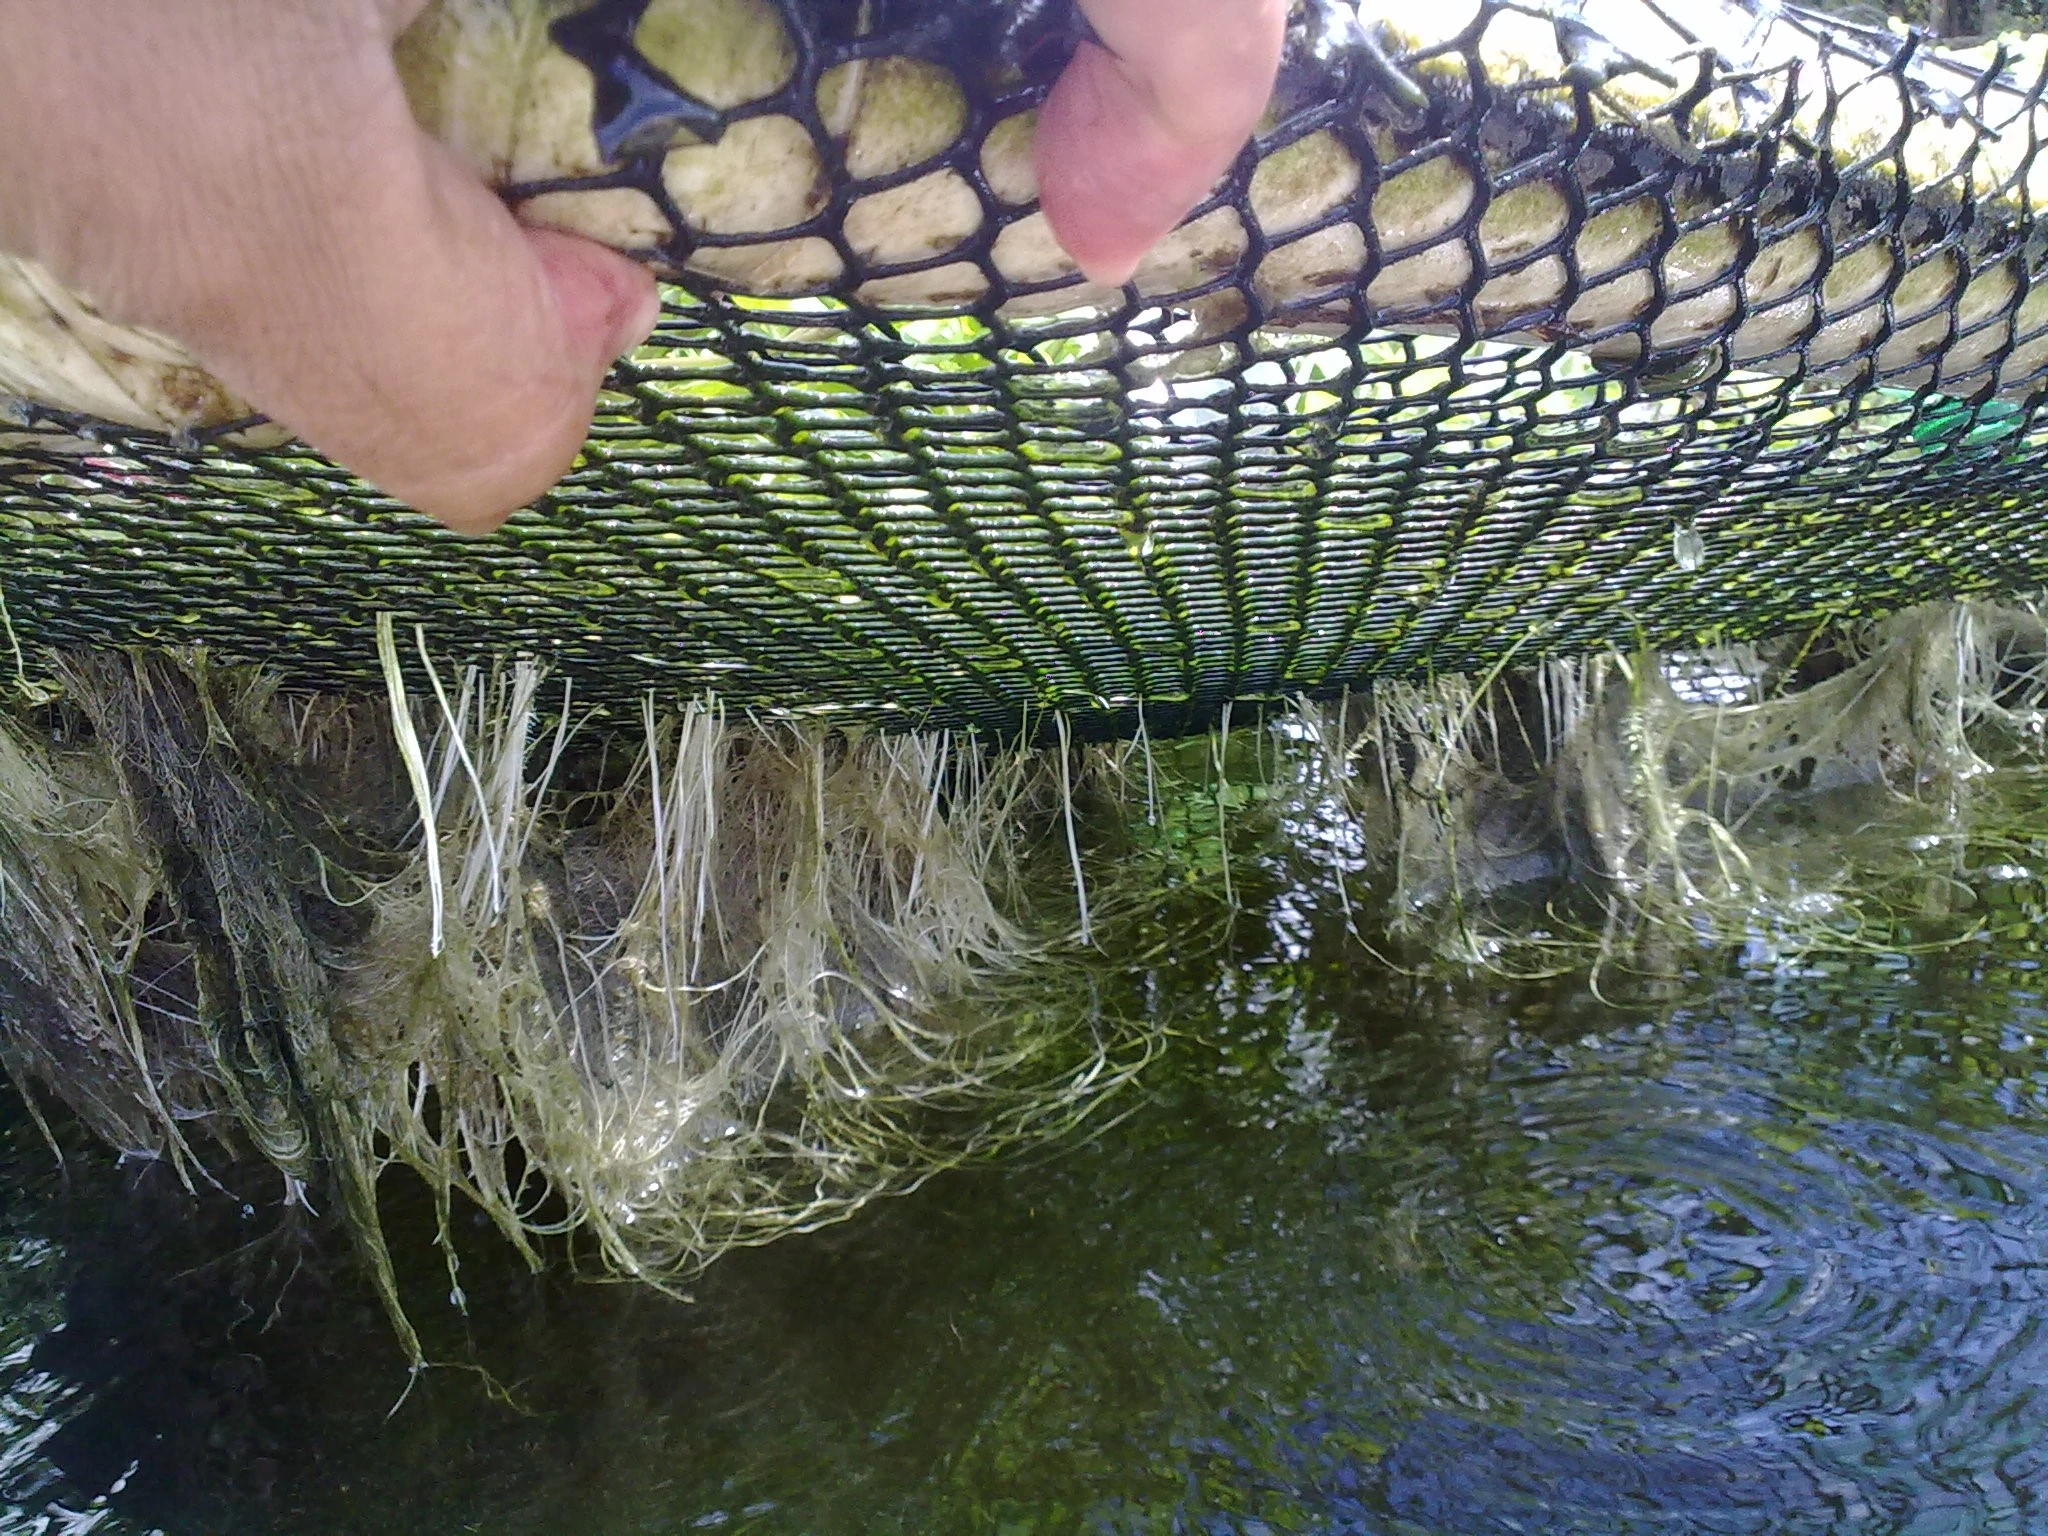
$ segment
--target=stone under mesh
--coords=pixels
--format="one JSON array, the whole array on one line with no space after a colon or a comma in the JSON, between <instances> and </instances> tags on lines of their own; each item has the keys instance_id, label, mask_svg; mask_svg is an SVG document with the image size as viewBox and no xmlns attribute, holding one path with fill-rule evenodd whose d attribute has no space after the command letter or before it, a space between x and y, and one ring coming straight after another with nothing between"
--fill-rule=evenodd
<instances>
[{"instance_id":1,"label":"stone under mesh","mask_svg":"<svg viewBox=\"0 0 2048 1536\"><path fill-rule=\"evenodd\" d=\"M613 376L583 460L557 490L484 542L444 534L300 448L263 452L102 428L29 410L0 434L0 589L18 645L192 645L277 666L304 686L376 686L375 615L393 612L451 655L542 655L592 701L709 689L745 708L1007 731L1060 713L1086 735L1201 728L1233 701L1330 694L1377 679L1636 643L1689 647L1873 615L1949 594L2048 587L2048 535L2035 503L2048 472L2048 351L2024 301L2048 254L2024 187L2036 153L2029 140L2003 200L1910 162L1902 137L1854 158L1772 109L1792 80L1712 58L1663 113L1617 122L1580 39L1559 79L1494 79L1477 40L1512 11L1485 4L1455 44L1413 57L1319 4L1298 25L1278 112L1198 217L1237 220L1226 263L1169 292L1137 283L1104 307L1063 308L1061 282L1018 285L997 260L1003 232L1029 215L982 175L986 137L1038 101L1079 33L1065 5L877 6L778 0L798 49L789 83L733 117L785 114L819 135L827 185L800 224L741 236L689 230L668 200L647 127L690 118L633 46L642 0L583 11L566 37L599 75L600 138L624 156L605 176L516 189L516 197L640 188L672 217L666 315L652 342ZM938 159L862 180L833 151L816 103L821 79L852 57L921 57L959 75L966 108L958 137ZM1889 81L1914 121L1933 114L1991 136L2001 101L2031 118L2042 84L2004 56L1971 71L1928 59L1915 40L1805 21L1836 77ZM1670 255L1691 235L1736 228L1743 273L1789 232L1816 231L1823 256L1809 280L1771 302L1809 313L1774 350L1753 346L1756 282L1672 292ZM942 171L971 187L981 215L970 237L913 259L876 259L845 233L856 202ZM1320 133L1356 158L1359 183L1307 229L1263 230L1252 194L1260 166ZM1638 313L1603 329L1582 324L1587 229L1606 212L1661 208L1640 252L1599 280L1637 277L1656 291ZM764 299L725 291L718 253L767 239L822 239L839 269L801 293ZM1898 276L1850 304L1822 293L1829 273L1872 244L1889 249L1894 273L1946 259L1957 277L1931 311L1904 313ZM1444 164L1468 169L1479 190L1404 246L1387 247L1389 184ZM1536 182L1565 189L1569 224L1504 258L1486 212ZM1361 260L1281 292L1267 263L1317 235ZM1387 271L1447 246L1460 252L1449 291L1388 297ZM1969 279L2011 273L2013 296L1989 321L1963 316ZM1518 308L1499 296L1546 261L1564 273L1561 292ZM1816 337L1875 309L1849 356L1817 356ZM1943 366L1891 344L1945 318ZM1741 122L1702 122L1694 107L1723 86L1742 96ZM1007 43L977 69L973 30L999 16ZM1692 321L1679 343L1657 321L1688 304ZM892 298L921 275L923 304Z\"/></svg>"}]
</instances>

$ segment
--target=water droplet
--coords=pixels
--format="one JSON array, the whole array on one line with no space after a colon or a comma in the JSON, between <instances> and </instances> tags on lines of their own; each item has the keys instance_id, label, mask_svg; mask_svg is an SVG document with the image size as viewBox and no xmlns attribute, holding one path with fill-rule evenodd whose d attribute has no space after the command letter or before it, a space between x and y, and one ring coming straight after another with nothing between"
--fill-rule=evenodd
<instances>
[{"instance_id":1,"label":"water droplet","mask_svg":"<svg viewBox=\"0 0 2048 1536\"><path fill-rule=\"evenodd\" d=\"M1672 538L1673 557L1680 570L1690 572L1698 570L1704 561L1705 549L1703 537L1692 523L1686 522L1674 527Z\"/></svg>"}]
</instances>

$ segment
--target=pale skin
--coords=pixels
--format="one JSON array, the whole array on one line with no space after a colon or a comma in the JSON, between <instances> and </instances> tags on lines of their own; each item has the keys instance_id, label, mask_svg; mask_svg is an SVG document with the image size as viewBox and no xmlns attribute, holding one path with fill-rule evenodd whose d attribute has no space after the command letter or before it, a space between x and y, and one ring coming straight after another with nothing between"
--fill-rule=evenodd
<instances>
[{"instance_id":1,"label":"pale skin","mask_svg":"<svg viewBox=\"0 0 2048 1536\"><path fill-rule=\"evenodd\" d=\"M613 358L643 340L658 311L647 271L591 241L519 226L494 194L412 122L391 58L391 43L426 3L421 0L0 0L0 141L18 148L0 185L0 249L38 259L116 317L173 335L233 390L384 491L459 530L485 532L553 485L582 447L599 385ZM1286 0L1081 0L1103 46L1083 44L1041 113L1037 155L1042 203L1061 242L1090 277L1118 283L1212 186L1247 140L1270 91L1280 52Z\"/></svg>"}]
</instances>

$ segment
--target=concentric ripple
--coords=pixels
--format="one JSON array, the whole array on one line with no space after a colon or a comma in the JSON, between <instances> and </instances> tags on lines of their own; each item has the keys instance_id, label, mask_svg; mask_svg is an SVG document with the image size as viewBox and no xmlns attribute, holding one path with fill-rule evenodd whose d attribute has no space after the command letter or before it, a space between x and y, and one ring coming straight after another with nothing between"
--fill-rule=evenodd
<instances>
[{"instance_id":1,"label":"concentric ripple","mask_svg":"<svg viewBox=\"0 0 2048 1536\"><path fill-rule=\"evenodd\" d=\"M2029 1536L2048 1529L2048 1025L2038 950L2048 938L2048 891L2005 879L1984 940L1928 956L1878 955L1645 982L1419 980L1377 963L1316 893L1248 860L1233 876L1254 911L1214 947L1104 974L1078 1008L1156 1008L1175 1031L1145 1104L1085 1149L935 1183L844 1228L734 1257L705 1275L695 1304L528 1273L478 1239L463 1246L467 1318L432 1309L447 1275L427 1259L406 1279L433 1354L477 1362L520 1395L517 1411L493 1402L468 1373L428 1373L392 1418L406 1376L350 1285L308 1289L295 1254L274 1258L283 1288L229 1288L193 1258L124 1261L125 1243L100 1243L43 1357L93 1409L41 1449L85 1496L133 1464L111 1508L128 1530L280 1532L749 1533L753 1536L1506 1536ZM426 1253L435 1215L421 1208L408 1252Z\"/></svg>"},{"instance_id":2,"label":"concentric ripple","mask_svg":"<svg viewBox=\"0 0 2048 1536\"><path fill-rule=\"evenodd\" d=\"M1340 1162L1382 1182L1357 1200L1363 1282L1344 1308L1322 1378L1289 1410L1230 1422L1198 1445L1208 1529L1475 1532L2024 1531L2048 1527L2048 1117L2048 1039L2028 1032L2039 1010L2024 970L1997 977L1862 966L1790 980L1737 979L1693 1005L1560 1044L1509 1042L1477 1085L1354 1119L1333 1141ZM1242 1281L1206 1276L1211 1304L1281 1312L1289 1298ZM1925 1005L1941 995L1963 999L1968 1017ZM1329 1226L1293 1234L1313 1246Z\"/></svg>"}]
</instances>

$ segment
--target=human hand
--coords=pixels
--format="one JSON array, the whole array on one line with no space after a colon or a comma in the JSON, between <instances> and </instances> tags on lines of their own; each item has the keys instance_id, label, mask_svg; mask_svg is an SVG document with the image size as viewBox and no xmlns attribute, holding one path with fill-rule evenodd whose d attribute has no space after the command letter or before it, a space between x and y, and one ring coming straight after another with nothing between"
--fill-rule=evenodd
<instances>
[{"instance_id":1,"label":"human hand","mask_svg":"<svg viewBox=\"0 0 2048 1536\"><path fill-rule=\"evenodd\" d=\"M622 256L563 233L522 229L469 168L415 126L391 57L392 41L426 5L418 0L94 0L92 53L78 53L78 11L43 0L0 0L0 142L26 147L0 195L0 248L36 259L115 318L174 336L231 389L385 491L463 530L483 531L552 484L583 444L595 394L612 357L642 338L658 312L652 278ZM1063 243L1093 277L1119 282L1225 170L1263 109L1277 64L1286 0L1081 0L1107 47L1083 46L1043 111L1038 150L1044 204Z\"/></svg>"},{"instance_id":2,"label":"human hand","mask_svg":"<svg viewBox=\"0 0 2048 1536\"><path fill-rule=\"evenodd\" d=\"M1284 37L1287 0L1079 0L1103 46L1085 42L1054 86L1040 113L1035 146L1041 206L1062 246L1093 280L1115 284L1128 280L1142 256L1205 196L1248 139L1272 92Z\"/></svg>"},{"instance_id":3,"label":"human hand","mask_svg":"<svg viewBox=\"0 0 2048 1536\"><path fill-rule=\"evenodd\" d=\"M229 387L383 490L461 530L482 531L551 486L581 449L601 381L615 355L641 340L658 313L653 278L625 257L566 234L522 229L475 173L415 127L392 58L392 42L426 0L136 0L0 0L0 142L15 147L0 200L0 248L37 259L112 316L174 336Z\"/></svg>"}]
</instances>

